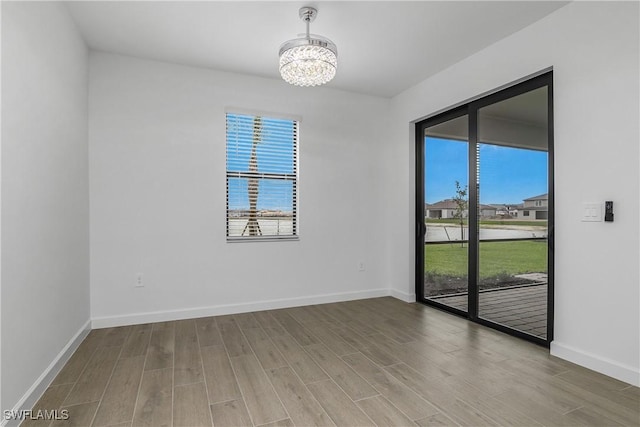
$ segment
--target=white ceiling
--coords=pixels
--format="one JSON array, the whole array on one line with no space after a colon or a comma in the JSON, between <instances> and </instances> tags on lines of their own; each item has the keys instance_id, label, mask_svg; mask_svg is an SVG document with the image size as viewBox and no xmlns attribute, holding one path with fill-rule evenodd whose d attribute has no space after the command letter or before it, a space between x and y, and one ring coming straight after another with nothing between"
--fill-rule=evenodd
<instances>
[{"instance_id":1,"label":"white ceiling","mask_svg":"<svg viewBox=\"0 0 640 427\"><path fill-rule=\"evenodd\" d=\"M559 1L459 1L388 1L370 2L332 1L247 2L215 1L89 1L66 3L88 45L93 49L145 58L271 78L279 78L277 54L280 44L304 31L304 24L298 17L298 8L308 5L318 8L318 17L311 25L311 32L332 39L338 46L338 74L328 86L350 91L386 97L391 97L487 46L527 26L566 4Z\"/></svg>"}]
</instances>

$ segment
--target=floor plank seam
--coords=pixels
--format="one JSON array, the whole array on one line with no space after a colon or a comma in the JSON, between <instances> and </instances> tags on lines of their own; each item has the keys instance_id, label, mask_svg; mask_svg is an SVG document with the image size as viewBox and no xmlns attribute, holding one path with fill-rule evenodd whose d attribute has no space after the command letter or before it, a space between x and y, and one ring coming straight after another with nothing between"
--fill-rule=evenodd
<instances>
[{"instance_id":1,"label":"floor plank seam","mask_svg":"<svg viewBox=\"0 0 640 427\"><path fill-rule=\"evenodd\" d=\"M291 417L288 411L281 398L275 389L273 385L271 380L267 374L261 362L257 356L256 352L246 335L243 329L239 327L239 329L242 335L247 342L252 352L253 357L255 358L263 374L267 379L268 383L270 386L273 392L278 399L288 418L291 419ZM276 421L271 421L274 422ZM268 424L270 423L265 423Z\"/></svg>"},{"instance_id":2,"label":"floor plank seam","mask_svg":"<svg viewBox=\"0 0 640 427\"><path fill-rule=\"evenodd\" d=\"M331 419L326 411L326 410L318 400L314 394L309 390L307 386L302 379L298 374L295 369L292 368L286 358L284 358L289 368L300 382L306 391L308 392L311 397L319 406L330 419ZM263 331L267 336L268 340L275 346L277 351L284 357L281 351L277 348L277 344L273 341L272 337L269 336L264 329L263 325L259 325ZM291 421L295 421L290 417ZM270 382L272 380L269 378ZM329 375L326 372L324 373ZM275 321L277 322L277 318ZM322 369L321 367L318 368ZM317 382L319 381L314 381ZM286 406L285 409L286 411Z\"/></svg>"},{"instance_id":3,"label":"floor plank seam","mask_svg":"<svg viewBox=\"0 0 640 427\"><path fill-rule=\"evenodd\" d=\"M175 404L175 394L176 396L175 390L176 386L175 385L175 361L176 347L176 343L175 336L176 338L177 329L174 321L173 334L173 340L174 346L173 344L172 361L172 373L171 396L171 403L170 422L171 420L170 426L173 427L175 424L175 412L174 408Z\"/></svg>"},{"instance_id":4,"label":"floor plank seam","mask_svg":"<svg viewBox=\"0 0 640 427\"><path fill-rule=\"evenodd\" d=\"M361 377L364 381L378 393L376 396L380 396L388 400L386 396L373 384L365 378L359 374L345 361L341 358L346 365L357 375ZM409 419L413 419L410 417L396 406L393 402L389 401L390 404ZM370 361L377 367L384 372L384 368L378 366L365 355L361 352L357 352L360 354L366 359ZM363 400L367 398L371 398L375 396L370 396L357 400L359 401ZM358 401L352 400L355 404ZM375 424L375 422L371 421ZM367 415L369 414L364 414ZM411 420L414 421L416 420Z\"/></svg>"},{"instance_id":5,"label":"floor plank seam","mask_svg":"<svg viewBox=\"0 0 640 427\"><path fill-rule=\"evenodd\" d=\"M229 359L229 363L232 371L234 375L234 378L238 387L239 392L241 396L243 404L244 404L251 422L251 425L255 427L256 425L254 421L253 417L246 403L246 399L243 392L236 372L230 357L226 344L222 338L223 344L227 358Z\"/></svg>"},{"instance_id":6,"label":"floor plank seam","mask_svg":"<svg viewBox=\"0 0 640 427\"><path fill-rule=\"evenodd\" d=\"M103 402L102 402L105 394L113 378L113 375L120 359L120 355L121 355L124 348L124 344L120 347L120 351L114 362L109 378L106 384L99 400L95 412L89 425L93 426L101 406ZM126 343L126 336L125 341Z\"/></svg>"},{"instance_id":7,"label":"floor plank seam","mask_svg":"<svg viewBox=\"0 0 640 427\"><path fill-rule=\"evenodd\" d=\"M140 393L142 386L146 370L146 365L150 348L150 344L152 331L152 327L149 332L150 337L147 343L147 346L144 353L143 365L140 380L138 385L138 389L135 395L136 396L133 408L133 412L131 422L133 427L135 417L139 400Z\"/></svg>"},{"instance_id":8,"label":"floor plank seam","mask_svg":"<svg viewBox=\"0 0 640 427\"><path fill-rule=\"evenodd\" d=\"M305 346L300 345L300 347L317 365L325 374L327 376L328 380L332 382L339 389L355 404L355 402L350 397L346 391L341 387L323 367L318 364L309 352L307 348L305 348ZM336 422L331 416L327 410L317 398L316 399L320 405L324 410L332 421L337 424ZM288 334L287 330L284 326L278 319L274 317L276 321L280 323L283 327ZM322 381L326 381L326 379L324 380L316 381L318 382ZM313 393L309 390L309 391L313 397ZM366 417L370 419L370 417L369 417L365 414ZM295 341L295 337L291 337L294 339Z\"/></svg>"},{"instance_id":9,"label":"floor plank seam","mask_svg":"<svg viewBox=\"0 0 640 427\"><path fill-rule=\"evenodd\" d=\"M211 408L211 400L209 392L209 386L207 381L207 377L205 373L204 363L204 359L202 354L202 350L200 336L198 332L198 325L196 320L194 318L194 322L196 331L196 339L200 364L202 370L202 374L203 382L205 387L205 391L207 399L206 403L210 421L212 427L214 426L213 416ZM217 323L216 328L217 330Z\"/></svg>"}]
</instances>

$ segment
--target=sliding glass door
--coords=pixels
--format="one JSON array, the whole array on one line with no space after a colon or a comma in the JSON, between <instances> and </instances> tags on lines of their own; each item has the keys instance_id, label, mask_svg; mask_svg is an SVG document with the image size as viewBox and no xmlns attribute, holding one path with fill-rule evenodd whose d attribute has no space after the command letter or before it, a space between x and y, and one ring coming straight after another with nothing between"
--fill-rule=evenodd
<instances>
[{"instance_id":1,"label":"sliding glass door","mask_svg":"<svg viewBox=\"0 0 640 427\"><path fill-rule=\"evenodd\" d=\"M424 132L424 165L425 177L424 198L425 202L424 271L424 297L431 299L465 312L467 311L468 267L468 214L466 194L468 190L468 119L467 114L451 118L426 128Z\"/></svg>"},{"instance_id":2,"label":"sliding glass door","mask_svg":"<svg viewBox=\"0 0 640 427\"><path fill-rule=\"evenodd\" d=\"M478 268L479 301L478 317L544 339L547 335L548 219L549 210L548 175L548 117L547 106L548 90L545 86L478 109L478 201L479 247Z\"/></svg>"},{"instance_id":3,"label":"sliding glass door","mask_svg":"<svg viewBox=\"0 0 640 427\"><path fill-rule=\"evenodd\" d=\"M416 291L419 301L465 316L472 320L546 345L552 340L553 286L553 253L552 128L552 73L547 73L421 122L416 126Z\"/></svg>"}]
</instances>

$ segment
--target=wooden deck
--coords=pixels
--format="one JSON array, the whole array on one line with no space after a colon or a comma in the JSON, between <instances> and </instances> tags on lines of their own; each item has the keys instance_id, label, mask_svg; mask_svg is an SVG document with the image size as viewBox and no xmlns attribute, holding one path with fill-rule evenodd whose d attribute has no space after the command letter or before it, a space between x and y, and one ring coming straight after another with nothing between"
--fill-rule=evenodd
<instances>
[{"instance_id":1,"label":"wooden deck","mask_svg":"<svg viewBox=\"0 0 640 427\"><path fill-rule=\"evenodd\" d=\"M547 307L547 287L546 283L536 285L480 291L479 300L479 317L543 338L546 338ZM442 296L429 298L440 303L463 310L467 312L467 293L453 296Z\"/></svg>"}]
</instances>

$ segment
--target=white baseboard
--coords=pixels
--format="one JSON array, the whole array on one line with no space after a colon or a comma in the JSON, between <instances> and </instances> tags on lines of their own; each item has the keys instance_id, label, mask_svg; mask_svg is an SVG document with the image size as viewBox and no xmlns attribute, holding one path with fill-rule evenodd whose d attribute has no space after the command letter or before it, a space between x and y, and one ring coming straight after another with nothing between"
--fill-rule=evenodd
<instances>
[{"instance_id":1,"label":"white baseboard","mask_svg":"<svg viewBox=\"0 0 640 427\"><path fill-rule=\"evenodd\" d=\"M613 360L609 359L580 350L564 344L553 341L550 347L550 351L551 355L558 357L611 377L635 386L640 386L640 370L631 366L625 365Z\"/></svg>"},{"instance_id":2,"label":"white baseboard","mask_svg":"<svg viewBox=\"0 0 640 427\"><path fill-rule=\"evenodd\" d=\"M92 321L88 320L69 341L56 357L17 403L13 409L14 413L19 411L32 409L33 407L44 393L56 376L91 330L90 325ZM0 426L18 426L21 421L15 420L5 420L3 416Z\"/></svg>"},{"instance_id":3,"label":"white baseboard","mask_svg":"<svg viewBox=\"0 0 640 427\"><path fill-rule=\"evenodd\" d=\"M396 289L390 289L390 295L393 297L408 303L412 303L416 302L416 294L414 293L408 293L402 292Z\"/></svg>"},{"instance_id":4,"label":"white baseboard","mask_svg":"<svg viewBox=\"0 0 640 427\"><path fill-rule=\"evenodd\" d=\"M377 289L373 290L327 294L274 300L270 300L247 303L230 304L214 306L140 313L116 316L97 317L92 319L92 328L95 329L176 320L241 313L301 306L354 300L390 296L390 289Z\"/></svg>"}]
</instances>

